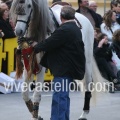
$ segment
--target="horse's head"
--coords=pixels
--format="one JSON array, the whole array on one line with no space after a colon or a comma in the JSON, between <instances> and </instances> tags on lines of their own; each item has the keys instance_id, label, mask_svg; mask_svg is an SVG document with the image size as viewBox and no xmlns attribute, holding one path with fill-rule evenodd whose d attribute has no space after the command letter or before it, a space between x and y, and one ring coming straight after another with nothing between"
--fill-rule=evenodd
<instances>
[{"instance_id":1,"label":"horse's head","mask_svg":"<svg viewBox=\"0 0 120 120\"><path fill-rule=\"evenodd\" d=\"M32 17L32 10L33 12L32 4L32 0L18 0L18 3L16 5L15 12L17 15L16 24L15 31L16 35L20 37L24 36L25 33L29 25L31 17Z\"/></svg>"},{"instance_id":2,"label":"horse's head","mask_svg":"<svg viewBox=\"0 0 120 120\"><path fill-rule=\"evenodd\" d=\"M34 41L40 42L41 41L45 39L48 34L53 32L55 30L54 27L54 23L51 15L49 9L47 0L13 0L13 2L11 8L11 16L14 21L16 25L15 30L17 36L20 37L24 36L26 33L27 37L34 39ZM27 29L27 33L26 31Z\"/></svg>"}]
</instances>

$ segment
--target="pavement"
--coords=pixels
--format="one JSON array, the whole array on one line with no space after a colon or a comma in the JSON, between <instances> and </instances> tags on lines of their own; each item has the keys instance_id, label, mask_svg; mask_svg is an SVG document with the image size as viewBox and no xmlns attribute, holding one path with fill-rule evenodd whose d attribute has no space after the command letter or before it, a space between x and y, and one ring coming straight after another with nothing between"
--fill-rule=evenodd
<instances>
[{"instance_id":1,"label":"pavement","mask_svg":"<svg viewBox=\"0 0 120 120\"><path fill-rule=\"evenodd\" d=\"M88 116L88 120L120 120L120 92L116 92L114 93L106 93L100 94L96 97L97 99L95 105L95 100L92 100L91 103L91 108L90 112ZM30 118L31 116L27 109L23 100L22 101L21 93L13 93L9 94L0 94L0 120L31 120ZM80 92L76 92L70 93L71 102L70 119L71 120L78 120L79 117L82 112L84 98L83 94L79 91ZM42 92L42 100L41 100L39 113L44 119L45 120L50 120L51 103L52 97L52 92L46 92L48 93ZM32 95L32 93L29 94Z\"/></svg>"}]
</instances>

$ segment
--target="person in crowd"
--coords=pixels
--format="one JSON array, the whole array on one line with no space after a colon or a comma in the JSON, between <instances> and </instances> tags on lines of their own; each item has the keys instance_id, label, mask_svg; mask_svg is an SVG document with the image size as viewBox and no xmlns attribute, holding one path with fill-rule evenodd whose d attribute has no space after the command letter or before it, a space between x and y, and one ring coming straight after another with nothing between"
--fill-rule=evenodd
<instances>
[{"instance_id":1,"label":"person in crowd","mask_svg":"<svg viewBox=\"0 0 120 120\"><path fill-rule=\"evenodd\" d=\"M33 47L35 48L34 49L35 53L42 52L40 51L44 51L46 52L43 57L40 63L42 65L45 67L49 68L54 77L53 84L53 90L54 90L52 99L51 116L51 120L69 120L70 105L69 90L69 83L73 81L73 79L79 79L79 80L83 79L85 71L85 59L84 48L84 44L82 40L82 34L80 28L77 26L75 20L74 22L75 16L75 11L72 7L68 6L64 6L61 10L60 16L61 18L62 23L60 27L48 38L42 42ZM57 88L56 85L58 84L61 86Z\"/></svg>"},{"instance_id":2,"label":"person in crowd","mask_svg":"<svg viewBox=\"0 0 120 120\"><path fill-rule=\"evenodd\" d=\"M13 29L9 21L9 10L7 9L0 8L0 28L3 32L4 33L3 40L5 40L7 38L12 38L16 37Z\"/></svg>"},{"instance_id":3,"label":"person in crowd","mask_svg":"<svg viewBox=\"0 0 120 120\"><path fill-rule=\"evenodd\" d=\"M101 23L102 21L101 22L97 15L93 10L89 9L89 1L87 0L78 0L78 9L75 11L82 14L89 19L94 28L100 28Z\"/></svg>"},{"instance_id":4,"label":"person in crowd","mask_svg":"<svg viewBox=\"0 0 120 120\"><path fill-rule=\"evenodd\" d=\"M98 41L99 42L97 38L100 33L101 33L100 28L95 28L94 31L94 47L95 49L98 45Z\"/></svg>"},{"instance_id":5,"label":"person in crowd","mask_svg":"<svg viewBox=\"0 0 120 120\"><path fill-rule=\"evenodd\" d=\"M120 25L120 0L117 5L116 12L117 18L116 19L119 25Z\"/></svg>"},{"instance_id":6,"label":"person in crowd","mask_svg":"<svg viewBox=\"0 0 120 120\"><path fill-rule=\"evenodd\" d=\"M2 2L0 5L0 8L6 10L10 11L9 10L9 8L6 3Z\"/></svg>"},{"instance_id":7,"label":"person in crowd","mask_svg":"<svg viewBox=\"0 0 120 120\"><path fill-rule=\"evenodd\" d=\"M100 20L101 23L99 24L102 24L103 19L101 15L97 13L97 6L98 8L96 1L89 1L89 8L94 11L97 15L99 20Z\"/></svg>"},{"instance_id":8,"label":"person in crowd","mask_svg":"<svg viewBox=\"0 0 120 120\"><path fill-rule=\"evenodd\" d=\"M7 2L9 2L8 0L5 4L5 2L3 2L0 4L0 8L8 11L9 12L8 19L7 19L11 25L13 30L14 30L15 26L11 18L10 11L9 13L10 8L10 4L8 7L7 3L8 4ZM11 2L12 2L12 1L11 0Z\"/></svg>"},{"instance_id":9,"label":"person in crowd","mask_svg":"<svg viewBox=\"0 0 120 120\"><path fill-rule=\"evenodd\" d=\"M11 6L13 1L11 0L9 0L5 2L7 5L10 11Z\"/></svg>"},{"instance_id":10,"label":"person in crowd","mask_svg":"<svg viewBox=\"0 0 120 120\"><path fill-rule=\"evenodd\" d=\"M7 6L5 8L5 3L3 8L3 6L1 7L0 8L0 28L4 34L4 36L2 36L3 42L4 45L4 40L8 38L12 38L16 37L13 29L10 22L9 21L9 10ZM2 72L7 73L7 60L2 59ZM4 47L3 45L3 49L4 51Z\"/></svg>"},{"instance_id":11,"label":"person in crowd","mask_svg":"<svg viewBox=\"0 0 120 120\"><path fill-rule=\"evenodd\" d=\"M104 77L108 80L114 83L118 82L117 81L117 75L113 73L115 72L113 70L111 64L108 63L112 62L112 53L110 49L110 44L109 46L107 35L102 33L101 32L98 36L97 34L97 38L96 38L98 42L98 44L95 48L94 46L94 54L96 61L98 65L98 67L103 76Z\"/></svg>"},{"instance_id":12,"label":"person in crowd","mask_svg":"<svg viewBox=\"0 0 120 120\"><path fill-rule=\"evenodd\" d=\"M117 3L118 4L116 0L112 0L110 4L110 6L111 10L116 11L117 7Z\"/></svg>"},{"instance_id":13,"label":"person in crowd","mask_svg":"<svg viewBox=\"0 0 120 120\"><path fill-rule=\"evenodd\" d=\"M111 43L112 41L113 32L118 29L120 29L120 26L116 20L116 12L111 10L110 10L106 12L103 17L103 24L102 22L100 29L101 27L101 32L106 34L108 37L109 42Z\"/></svg>"},{"instance_id":14,"label":"person in crowd","mask_svg":"<svg viewBox=\"0 0 120 120\"><path fill-rule=\"evenodd\" d=\"M117 30L113 33L113 38L112 39L113 41L110 47L110 48L112 52L113 54L114 52L113 56L114 59L113 60L114 64L116 65L117 69L112 68L114 69L114 73L117 74L118 83L120 84L120 29L119 29ZM114 56L115 54L117 57L118 58L114 57Z\"/></svg>"},{"instance_id":15,"label":"person in crowd","mask_svg":"<svg viewBox=\"0 0 120 120\"><path fill-rule=\"evenodd\" d=\"M113 41L111 45L112 51L115 51L119 59L120 59L120 29L116 30L113 34L113 38L112 39Z\"/></svg>"},{"instance_id":16,"label":"person in crowd","mask_svg":"<svg viewBox=\"0 0 120 120\"><path fill-rule=\"evenodd\" d=\"M112 10L116 12L116 19L119 25L120 23L120 1L118 0L112 0L110 4L111 10Z\"/></svg>"}]
</instances>

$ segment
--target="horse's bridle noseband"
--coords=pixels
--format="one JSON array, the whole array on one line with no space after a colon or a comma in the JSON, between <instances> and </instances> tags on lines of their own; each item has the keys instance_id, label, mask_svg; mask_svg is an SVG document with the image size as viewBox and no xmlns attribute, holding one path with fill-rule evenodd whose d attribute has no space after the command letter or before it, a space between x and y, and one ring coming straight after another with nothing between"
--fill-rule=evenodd
<instances>
[{"instance_id":1,"label":"horse's bridle noseband","mask_svg":"<svg viewBox=\"0 0 120 120\"><path fill-rule=\"evenodd\" d=\"M30 15L28 16L28 20L26 21L22 20L18 20L15 22L22 22L26 24L27 25L26 29L28 29L31 17L31 15L33 11L31 8ZM18 15L19 15L19 14L18 13Z\"/></svg>"}]
</instances>

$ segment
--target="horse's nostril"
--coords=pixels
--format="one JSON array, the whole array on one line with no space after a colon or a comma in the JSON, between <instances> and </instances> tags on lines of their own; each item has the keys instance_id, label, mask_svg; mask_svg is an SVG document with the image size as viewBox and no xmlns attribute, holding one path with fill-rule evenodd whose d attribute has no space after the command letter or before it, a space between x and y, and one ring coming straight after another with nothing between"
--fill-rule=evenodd
<instances>
[{"instance_id":1,"label":"horse's nostril","mask_svg":"<svg viewBox=\"0 0 120 120\"><path fill-rule=\"evenodd\" d=\"M15 32L17 36L22 36L23 34L23 30L17 29L16 28Z\"/></svg>"},{"instance_id":2,"label":"horse's nostril","mask_svg":"<svg viewBox=\"0 0 120 120\"><path fill-rule=\"evenodd\" d=\"M23 31L21 29L20 32L21 36L23 33Z\"/></svg>"}]
</instances>

